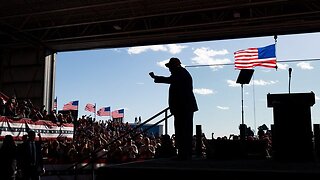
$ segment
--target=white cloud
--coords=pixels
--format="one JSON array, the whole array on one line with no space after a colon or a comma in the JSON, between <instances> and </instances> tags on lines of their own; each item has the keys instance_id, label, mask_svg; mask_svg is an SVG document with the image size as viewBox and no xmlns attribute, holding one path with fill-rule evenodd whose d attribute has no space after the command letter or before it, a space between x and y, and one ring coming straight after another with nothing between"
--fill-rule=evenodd
<instances>
[{"instance_id":1,"label":"white cloud","mask_svg":"<svg viewBox=\"0 0 320 180\"><path fill-rule=\"evenodd\" d=\"M196 94L206 95L210 94L214 94L215 92L213 90L204 88L199 88L201 89L195 89L192 91Z\"/></svg>"},{"instance_id":2,"label":"white cloud","mask_svg":"<svg viewBox=\"0 0 320 180\"><path fill-rule=\"evenodd\" d=\"M186 46L185 46L174 44L169 44L168 46L167 44L170 53L173 54L177 54L181 52L182 50L183 49L188 47Z\"/></svg>"},{"instance_id":3,"label":"white cloud","mask_svg":"<svg viewBox=\"0 0 320 180\"><path fill-rule=\"evenodd\" d=\"M217 106L218 109L224 110L228 110L229 108L230 107Z\"/></svg>"},{"instance_id":4,"label":"white cloud","mask_svg":"<svg viewBox=\"0 0 320 180\"><path fill-rule=\"evenodd\" d=\"M277 64L278 69L285 70L288 68L288 64L284 64L278 63Z\"/></svg>"},{"instance_id":5,"label":"white cloud","mask_svg":"<svg viewBox=\"0 0 320 180\"><path fill-rule=\"evenodd\" d=\"M218 50L212 50L208 48L203 47L195 50L194 49L194 53L196 56L192 58L192 62L197 65L213 65L215 66L210 66L210 68L215 69L224 67L221 65L217 65L220 64L226 64L231 62L231 60L227 58L221 58L219 59L214 57L218 55L224 55L228 54L228 51L225 49L217 51Z\"/></svg>"},{"instance_id":6,"label":"white cloud","mask_svg":"<svg viewBox=\"0 0 320 180\"><path fill-rule=\"evenodd\" d=\"M121 52L121 50L117 48L113 49L112 50L116 52Z\"/></svg>"},{"instance_id":7,"label":"white cloud","mask_svg":"<svg viewBox=\"0 0 320 180\"><path fill-rule=\"evenodd\" d=\"M241 85L235 82L237 81L231 80L227 80L227 82L228 86L233 87L238 87Z\"/></svg>"},{"instance_id":8,"label":"white cloud","mask_svg":"<svg viewBox=\"0 0 320 180\"><path fill-rule=\"evenodd\" d=\"M166 60L165 60L157 62L157 65L163 68L168 68L164 65L169 62L169 59L168 59ZM183 64L180 65L183 67L185 67L185 65Z\"/></svg>"},{"instance_id":9,"label":"white cloud","mask_svg":"<svg viewBox=\"0 0 320 180\"><path fill-rule=\"evenodd\" d=\"M313 65L312 67L310 63L311 62L301 62L297 64L297 67L299 67L304 70L309 70L314 69Z\"/></svg>"},{"instance_id":10,"label":"white cloud","mask_svg":"<svg viewBox=\"0 0 320 180\"><path fill-rule=\"evenodd\" d=\"M165 60L162 61L158 62L157 61L157 65L163 68L166 68L165 64L169 62L169 59Z\"/></svg>"},{"instance_id":11,"label":"white cloud","mask_svg":"<svg viewBox=\"0 0 320 180\"><path fill-rule=\"evenodd\" d=\"M259 86L263 86L270 85L278 83L278 81L270 81L258 80L254 80L250 82L251 83L247 85L251 86L252 84L253 83L255 84L253 85ZM235 82L237 81L232 80L227 80L227 83L229 87L237 87L242 86L238 83Z\"/></svg>"},{"instance_id":12,"label":"white cloud","mask_svg":"<svg viewBox=\"0 0 320 180\"><path fill-rule=\"evenodd\" d=\"M143 46L131 47L128 49L128 53L131 54L139 54L145 52L149 50L156 51L167 51L168 49L163 45L152 45L150 46Z\"/></svg>"},{"instance_id":13,"label":"white cloud","mask_svg":"<svg viewBox=\"0 0 320 180\"><path fill-rule=\"evenodd\" d=\"M254 83L254 85L260 86L264 86L278 83L278 81L269 81L259 80L255 80L251 82L250 85L252 85L252 82Z\"/></svg>"},{"instance_id":14,"label":"white cloud","mask_svg":"<svg viewBox=\"0 0 320 180\"><path fill-rule=\"evenodd\" d=\"M181 52L182 50L183 49L188 47L186 46L174 44L170 44L168 45L159 45L143 46L131 47L128 49L128 53L131 54L139 54L148 51L161 51L168 52L172 54L177 54Z\"/></svg>"}]
</instances>

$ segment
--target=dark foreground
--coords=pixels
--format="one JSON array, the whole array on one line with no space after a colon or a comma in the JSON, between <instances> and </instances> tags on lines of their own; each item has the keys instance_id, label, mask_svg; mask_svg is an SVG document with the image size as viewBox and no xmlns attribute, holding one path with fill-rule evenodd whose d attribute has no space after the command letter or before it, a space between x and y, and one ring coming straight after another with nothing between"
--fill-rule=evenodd
<instances>
[{"instance_id":1,"label":"dark foreground","mask_svg":"<svg viewBox=\"0 0 320 180\"><path fill-rule=\"evenodd\" d=\"M280 177L299 178L309 178L320 177L320 162L277 162L267 159L247 159L217 160L197 158L185 161L179 161L171 159L155 159L146 161L134 162L117 165L111 165L99 168L96 172L96 180L104 180L113 177L140 178L138 179L168 178L176 177L183 178L192 177L221 178L237 178L258 178L260 179Z\"/></svg>"}]
</instances>

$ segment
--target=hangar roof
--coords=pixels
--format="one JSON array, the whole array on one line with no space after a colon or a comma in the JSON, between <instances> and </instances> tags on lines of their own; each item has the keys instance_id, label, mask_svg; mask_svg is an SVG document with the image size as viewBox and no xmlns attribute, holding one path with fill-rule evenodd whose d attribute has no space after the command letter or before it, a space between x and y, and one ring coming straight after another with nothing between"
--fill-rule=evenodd
<instances>
[{"instance_id":1,"label":"hangar roof","mask_svg":"<svg viewBox=\"0 0 320 180\"><path fill-rule=\"evenodd\" d=\"M320 31L320 1L316 0L211 0L66 0L10 0L1 2L0 11L0 48L17 48L27 46L41 46L56 52L62 51L125 47L143 45L177 43L250 37L301 33L316 32Z\"/></svg>"}]
</instances>

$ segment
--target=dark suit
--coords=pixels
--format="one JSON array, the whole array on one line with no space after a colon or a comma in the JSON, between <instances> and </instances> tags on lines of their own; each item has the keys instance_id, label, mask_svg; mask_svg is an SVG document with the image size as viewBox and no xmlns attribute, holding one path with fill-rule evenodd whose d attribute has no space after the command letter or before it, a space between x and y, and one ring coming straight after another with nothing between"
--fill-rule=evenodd
<instances>
[{"instance_id":1,"label":"dark suit","mask_svg":"<svg viewBox=\"0 0 320 180\"><path fill-rule=\"evenodd\" d=\"M0 165L0 179L7 180L14 180L14 176L16 168L16 167L17 147L11 135L6 135L2 145L0 149L0 160L1 158Z\"/></svg>"},{"instance_id":2,"label":"dark suit","mask_svg":"<svg viewBox=\"0 0 320 180\"><path fill-rule=\"evenodd\" d=\"M18 151L18 167L21 171L23 179L26 180L39 180L40 178L40 174L43 168L43 163L41 149L41 143L37 141L33 145L31 141L26 141L19 146ZM32 153L32 152L34 148L34 153Z\"/></svg>"},{"instance_id":3,"label":"dark suit","mask_svg":"<svg viewBox=\"0 0 320 180\"><path fill-rule=\"evenodd\" d=\"M192 152L193 127L193 118L194 112L198 110L196 100L193 91L193 85L192 78L189 72L183 67L179 66L180 67L170 68L171 76L167 77L159 76L154 76L154 83L165 83L170 84L169 91L169 104L170 112L174 115L175 136L176 146L178 150L178 157L183 159L187 159L191 158Z\"/></svg>"}]
</instances>

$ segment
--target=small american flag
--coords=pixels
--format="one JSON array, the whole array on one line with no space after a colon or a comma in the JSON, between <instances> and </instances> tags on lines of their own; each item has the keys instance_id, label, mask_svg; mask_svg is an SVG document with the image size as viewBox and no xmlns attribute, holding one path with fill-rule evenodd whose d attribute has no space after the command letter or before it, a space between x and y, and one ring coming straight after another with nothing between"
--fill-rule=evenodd
<instances>
[{"instance_id":1,"label":"small american flag","mask_svg":"<svg viewBox=\"0 0 320 180\"><path fill-rule=\"evenodd\" d=\"M260 66L270 68L277 68L275 50L275 44L273 44L268 46L257 48L250 48L243 50L241 50L234 52L235 64L235 68L238 69L251 69L255 67L256 66Z\"/></svg>"},{"instance_id":2,"label":"small american flag","mask_svg":"<svg viewBox=\"0 0 320 180\"><path fill-rule=\"evenodd\" d=\"M97 111L97 115L100 116L109 116L112 114L110 112L112 111L110 109L112 108L108 107L103 107L101 108Z\"/></svg>"},{"instance_id":3,"label":"small american flag","mask_svg":"<svg viewBox=\"0 0 320 180\"><path fill-rule=\"evenodd\" d=\"M64 110L78 110L78 105L79 101L72 101L66 104L64 104L63 109Z\"/></svg>"},{"instance_id":4,"label":"small american flag","mask_svg":"<svg viewBox=\"0 0 320 180\"><path fill-rule=\"evenodd\" d=\"M1 99L4 105L9 99L9 97L4 94L5 93L0 92L0 101Z\"/></svg>"},{"instance_id":5,"label":"small american flag","mask_svg":"<svg viewBox=\"0 0 320 180\"><path fill-rule=\"evenodd\" d=\"M95 105L93 104L88 103L87 105L86 103L85 110L86 111L87 111L95 113Z\"/></svg>"},{"instance_id":6,"label":"small american flag","mask_svg":"<svg viewBox=\"0 0 320 180\"><path fill-rule=\"evenodd\" d=\"M123 118L124 116L124 109L120 109L118 110L112 111L112 118Z\"/></svg>"}]
</instances>

